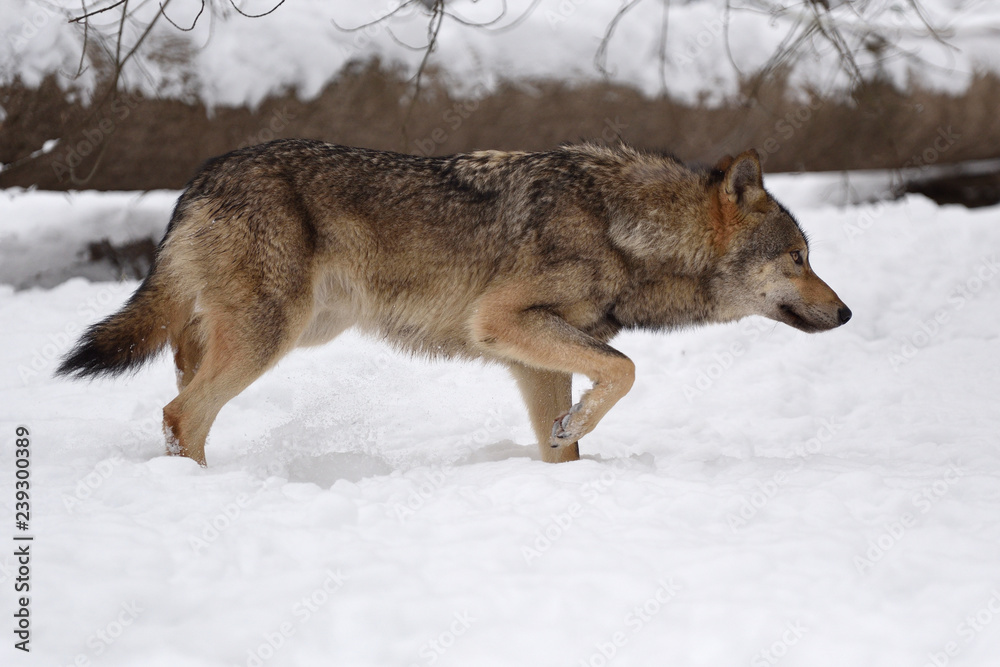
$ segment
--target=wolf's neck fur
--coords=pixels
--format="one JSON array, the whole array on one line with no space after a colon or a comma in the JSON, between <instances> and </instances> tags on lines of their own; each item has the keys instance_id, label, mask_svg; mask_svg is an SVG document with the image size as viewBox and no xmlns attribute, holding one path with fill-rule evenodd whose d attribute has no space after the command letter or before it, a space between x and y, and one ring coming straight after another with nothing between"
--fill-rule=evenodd
<instances>
[{"instance_id":1,"label":"wolf's neck fur","mask_svg":"<svg viewBox=\"0 0 1000 667\"><path fill-rule=\"evenodd\" d=\"M738 319L738 314L730 311L720 297L717 276L721 253L715 241L717 231L714 221L717 214L712 202L720 195L711 173L692 170L676 160L663 158L655 163L641 162L623 164L620 169L621 187L606 194L611 216L609 230L613 241L632 260L630 270L633 279L614 314L624 327L660 329Z\"/></svg>"}]
</instances>

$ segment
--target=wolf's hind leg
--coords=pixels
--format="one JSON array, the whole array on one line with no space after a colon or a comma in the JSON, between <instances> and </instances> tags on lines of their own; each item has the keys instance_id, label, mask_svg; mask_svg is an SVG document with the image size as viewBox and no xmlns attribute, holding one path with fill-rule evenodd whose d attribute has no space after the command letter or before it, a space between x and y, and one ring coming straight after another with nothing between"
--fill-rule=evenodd
<instances>
[{"instance_id":1,"label":"wolf's hind leg","mask_svg":"<svg viewBox=\"0 0 1000 667\"><path fill-rule=\"evenodd\" d=\"M200 315L194 315L185 325L172 343L177 380L178 391L182 391L193 379L200 365L204 355L203 332L201 326L201 319Z\"/></svg>"},{"instance_id":2,"label":"wolf's hind leg","mask_svg":"<svg viewBox=\"0 0 1000 667\"><path fill-rule=\"evenodd\" d=\"M203 318L204 335L200 348L201 353L200 363L192 379L184 384L178 396L163 408L164 428L169 454L186 456L205 466L205 443L210 427L223 406L247 387L293 348L306 323L307 310L290 303L283 316L269 312L267 319L262 312L244 312L239 319L221 309Z\"/></svg>"},{"instance_id":3,"label":"wolf's hind leg","mask_svg":"<svg viewBox=\"0 0 1000 667\"><path fill-rule=\"evenodd\" d=\"M550 440L554 421L567 413L571 406L571 375L566 373L543 370L516 363L510 366L511 371L517 381L528 410L530 419L538 442L543 462L554 463L579 460L579 448L576 442L557 447L551 445Z\"/></svg>"}]
</instances>

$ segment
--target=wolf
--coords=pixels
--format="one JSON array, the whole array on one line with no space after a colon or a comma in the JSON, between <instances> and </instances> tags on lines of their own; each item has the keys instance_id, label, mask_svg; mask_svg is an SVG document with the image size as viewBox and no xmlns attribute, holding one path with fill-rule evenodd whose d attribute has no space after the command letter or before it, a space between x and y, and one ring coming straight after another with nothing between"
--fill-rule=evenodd
<instances>
[{"instance_id":1,"label":"wolf","mask_svg":"<svg viewBox=\"0 0 1000 667\"><path fill-rule=\"evenodd\" d=\"M139 367L168 345L173 351L179 395L162 409L168 453L186 456L205 466L205 442L220 409L295 347L323 344L353 326L411 352L432 357L486 360L508 366L523 395L544 462L577 461L580 441L631 388L635 375L635 363L608 343L623 329L667 330L761 315L809 333L836 328L851 319L851 310L811 269L808 243L795 218L764 189L759 155L752 149L708 167L688 166L672 156L640 151L626 145L575 144L544 152L481 151L442 157L423 157L303 140L281 140L238 150L208 161L179 198L149 274L119 312L91 326L62 361L57 374L80 377L121 374ZM570 382L576 372L593 384L573 405Z\"/></svg>"}]
</instances>

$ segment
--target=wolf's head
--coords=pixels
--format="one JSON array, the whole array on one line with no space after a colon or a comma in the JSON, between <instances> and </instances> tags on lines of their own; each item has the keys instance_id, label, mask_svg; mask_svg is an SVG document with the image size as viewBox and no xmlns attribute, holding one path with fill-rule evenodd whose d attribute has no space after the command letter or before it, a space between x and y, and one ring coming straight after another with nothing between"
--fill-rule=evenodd
<instances>
[{"instance_id":1,"label":"wolf's head","mask_svg":"<svg viewBox=\"0 0 1000 667\"><path fill-rule=\"evenodd\" d=\"M811 270L807 240L793 217L763 187L760 160L756 151L750 150L734 158L726 156L716 167L710 190L712 199L710 212L714 243L721 254L717 277L719 290L739 315L761 315L810 333L828 330L846 323L851 317L851 311L830 287Z\"/></svg>"}]
</instances>

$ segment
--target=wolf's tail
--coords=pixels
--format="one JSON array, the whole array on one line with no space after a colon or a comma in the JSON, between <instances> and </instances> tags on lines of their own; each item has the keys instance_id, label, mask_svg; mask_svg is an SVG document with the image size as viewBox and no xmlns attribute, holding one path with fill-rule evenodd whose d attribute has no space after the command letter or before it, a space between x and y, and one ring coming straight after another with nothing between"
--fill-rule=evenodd
<instances>
[{"instance_id":1,"label":"wolf's tail","mask_svg":"<svg viewBox=\"0 0 1000 667\"><path fill-rule=\"evenodd\" d=\"M63 359L55 374L80 378L119 375L138 368L153 357L167 344L169 332L178 312L177 294L173 292L163 271L154 264L150 272L137 290L120 311L93 325L83 334L77 344Z\"/></svg>"}]
</instances>

